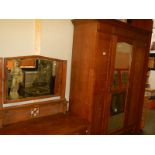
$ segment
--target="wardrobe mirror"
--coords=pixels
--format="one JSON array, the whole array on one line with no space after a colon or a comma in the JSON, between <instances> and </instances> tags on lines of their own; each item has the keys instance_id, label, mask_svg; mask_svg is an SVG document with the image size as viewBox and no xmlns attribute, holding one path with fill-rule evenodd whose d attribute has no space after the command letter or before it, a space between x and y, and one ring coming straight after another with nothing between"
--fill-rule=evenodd
<instances>
[{"instance_id":1,"label":"wardrobe mirror","mask_svg":"<svg viewBox=\"0 0 155 155\"><path fill-rule=\"evenodd\" d=\"M111 87L111 96L110 111L109 124L108 128L109 132L120 129L123 127L124 123L124 116L126 101L127 101L128 85L130 72L130 68L132 59L132 45L129 44L125 42L118 42L116 47L115 62L114 66L113 79Z\"/></svg>"}]
</instances>

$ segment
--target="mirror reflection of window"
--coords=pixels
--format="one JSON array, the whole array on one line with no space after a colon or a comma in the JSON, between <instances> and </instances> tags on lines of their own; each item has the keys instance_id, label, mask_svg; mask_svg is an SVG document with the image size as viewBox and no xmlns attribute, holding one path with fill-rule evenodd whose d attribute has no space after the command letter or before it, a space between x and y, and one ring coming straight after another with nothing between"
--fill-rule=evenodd
<instances>
[{"instance_id":1,"label":"mirror reflection of window","mask_svg":"<svg viewBox=\"0 0 155 155\"><path fill-rule=\"evenodd\" d=\"M125 69L129 69L131 64L132 57L131 56L132 49L132 45L129 44L124 42L118 42L117 45L116 51L115 64L115 68Z\"/></svg>"},{"instance_id":2,"label":"mirror reflection of window","mask_svg":"<svg viewBox=\"0 0 155 155\"><path fill-rule=\"evenodd\" d=\"M114 70L113 79L111 89L111 95L110 112L109 121L108 132L113 132L111 131L117 130L122 128L124 124L124 114L126 99L127 95L128 83L129 79L130 69L132 58L132 45L129 44L125 42L119 42L117 43L115 59Z\"/></svg>"}]
</instances>

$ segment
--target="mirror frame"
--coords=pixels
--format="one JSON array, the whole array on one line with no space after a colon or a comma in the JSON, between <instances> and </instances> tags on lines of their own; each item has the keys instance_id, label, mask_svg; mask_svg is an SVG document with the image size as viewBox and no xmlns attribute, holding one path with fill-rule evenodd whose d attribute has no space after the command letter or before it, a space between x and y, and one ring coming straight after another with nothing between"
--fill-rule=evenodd
<instances>
[{"instance_id":1,"label":"mirror frame","mask_svg":"<svg viewBox=\"0 0 155 155\"><path fill-rule=\"evenodd\" d=\"M12 103L25 101L34 100L40 99L53 97L60 96L60 99L64 99L65 97L66 78L67 62L68 61L64 60L53 58L42 56L36 55L32 55L30 56L24 56L12 57L8 57L4 58L4 80L3 80L4 82L3 87L4 85L3 89L4 95L3 101L4 99L3 103L5 104L8 103ZM58 61L60 65L59 66L57 71L56 72L56 76L58 76L58 77L55 82L55 86L56 85L54 89L56 90L56 94L52 95L43 95L35 97L29 97L18 99L7 99L7 82L8 78L7 73L7 60L11 60L12 59L43 59L57 61Z\"/></svg>"}]
</instances>

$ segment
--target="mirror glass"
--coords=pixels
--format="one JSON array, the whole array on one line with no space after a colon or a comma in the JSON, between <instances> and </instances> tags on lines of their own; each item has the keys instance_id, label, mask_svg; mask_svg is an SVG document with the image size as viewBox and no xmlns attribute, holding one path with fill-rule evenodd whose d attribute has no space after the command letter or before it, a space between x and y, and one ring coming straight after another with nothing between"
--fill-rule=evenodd
<instances>
[{"instance_id":1,"label":"mirror glass","mask_svg":"<svg viewBox=\"0 0 155 155\"><path fill-rule=\"evenodd\" d=\"M9 58L5 60L6 68L6 95L6 99L9 100L15 100L27 98L32 97L38 97L52 95L56 95L58 92L57 82L60 77L59 76L59 72L60 62L55 60L46 59L38 58Z\"/></svg>"},{"instance_id":2,"label":"mirror glass","mask_svg":"<svg viewBox=\"0 0 155 155\"><path fill-rule=\"evenodd\" d=\"M132 58L132 45L129 44L124 42L118 42L117 45L116 49L115 62L114 68L113 79L111 87L111 94L110 113L108 130L110 132L117 130L122 128L124 124L124 114L126 101L127 95L128 82L129 80L130 69Z\"/></svg>"}]
</instances>

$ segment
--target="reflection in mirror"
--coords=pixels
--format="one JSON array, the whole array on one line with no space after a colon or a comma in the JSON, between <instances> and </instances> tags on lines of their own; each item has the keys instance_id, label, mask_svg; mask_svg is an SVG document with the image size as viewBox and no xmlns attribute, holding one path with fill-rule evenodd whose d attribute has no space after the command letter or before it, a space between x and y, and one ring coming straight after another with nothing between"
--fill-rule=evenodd
<instances>
[{"instance_id":1,"label":"reflection in mirror","mask_svg":"<svg viewBox=\"0 0 155 155\"><path fill-rule=\"evenodd\" d=\"M118 88L119 84L118 81L119 83L119 74L117 73L120 73L116 70L115 69L113 76L113 88Z\"/></svg>"},{"instance_id":2,"label":"reflection in mirror","mask_svg":"<svg viewBox=\"0 0 155 155\"><path fill-rule=\"evenodd\" d=\"M114 93L112 94L111 109L111 115L115 115L120 113L123 112L124 112L125 98L126 94L125 90L124 92L118 93Z\"/></svg>"},{"instance_id":3,"label":"reflection in mirror","mask_svg":"<svg viewBox=\"0 0 155 155\"><path fill-rule=\"evenodd\" d=\"M127 90L129 78L130 69L132 58L132 45L129 44L124 42L118 42L117 45L116 49L115 64L114 68L113 79L111 89L111 96L110 111L110 115L108 128L108 132L111 132L122 128L124 124L124 117L125 105L127 94Z\"/></svg>"},{"instance_id":4,"label":"reflection in mirror","mask_svg":"<svg viewBox=\"0 0 155 155\"><path fill-rule=\"evenodd\" d=\"M14 58L12 59L7 59L6 61L7 75L7 83L6 92L7 90L6 96L7 100L14 100L31 97L39 97L45 95L55 95L56 91L55 85L57 76L57 72L59 64L59 62L55 60L42 59L38 58L20 58L16 59Z\"/></svg>"}]
</instances>

